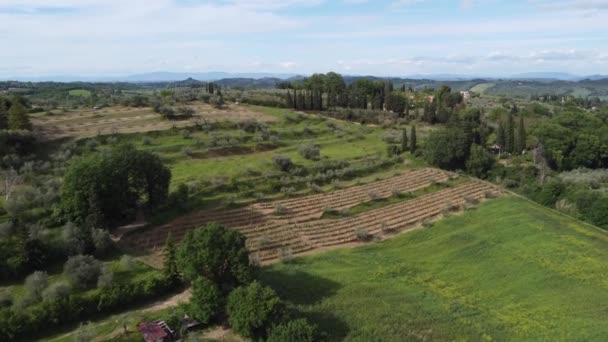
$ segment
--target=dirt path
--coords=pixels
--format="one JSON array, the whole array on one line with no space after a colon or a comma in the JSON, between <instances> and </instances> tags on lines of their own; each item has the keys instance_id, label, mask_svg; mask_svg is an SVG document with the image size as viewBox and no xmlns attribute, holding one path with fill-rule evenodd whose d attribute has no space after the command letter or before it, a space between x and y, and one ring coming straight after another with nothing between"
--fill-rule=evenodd
<instances>
[{"instance_id":1,"label":"dirt path","mask_svg":"<svg viewBox=\"0 0 608 342\"><path fill-rule=\"evenodd\" d=\"M172 296L147 305L140 310L143 312L154 312L159 311L165 309L169 307L176 306L181 303L187 303L192 295L190 287L181 292Z\"/></svg>"}]
</instances>

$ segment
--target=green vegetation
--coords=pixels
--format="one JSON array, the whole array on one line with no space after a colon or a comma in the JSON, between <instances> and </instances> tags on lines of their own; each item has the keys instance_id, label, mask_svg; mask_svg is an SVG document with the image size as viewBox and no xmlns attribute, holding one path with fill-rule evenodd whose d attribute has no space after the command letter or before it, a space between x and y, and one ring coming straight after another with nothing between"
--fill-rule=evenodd
<instances>
[{"instance_id":1,"label":"green vegetation","mask_svg":"<svg viewBox=\"0 0 608 342\"><path fill-rule=\"evenodd\" d=\"M603 232L516 197L505 197L482 204L478 209L468 211L462 216L449 217L424 230L415 231L383 242L359 248L333 251L316 256L299 258L288 264L275 265L263 271L262 280L273 288L292 306L302 311L334 340L396 340L425 338L431 340L597 340L608 333L602 317L608 293L605 280L608 236Z\"/></svg>"},{"instance_id":2,"label":"green vegetation","mask_svg":"<svg viewBox=\"0 0 608 342\"><path fill-rule=\"evenodd\" d=\"M71 96L81 97L85 97L86 98L91 96L92 95L91 91L83 89L74 89L76 90L71 90L67 93Z\"/></svg>"}]
</instances>

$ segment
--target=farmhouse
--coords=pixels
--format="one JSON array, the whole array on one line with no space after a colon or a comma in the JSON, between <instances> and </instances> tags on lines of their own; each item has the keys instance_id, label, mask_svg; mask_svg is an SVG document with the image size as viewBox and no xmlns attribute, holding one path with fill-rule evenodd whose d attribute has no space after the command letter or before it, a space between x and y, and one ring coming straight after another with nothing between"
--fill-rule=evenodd
<instances>
[{"instance_id":1,"label":"farmhouse","mask_svg":"<svg viewBox=\"0 0 608 342\"><path fill-rule=\"evenodd\" d=\"M151 321L147 322L142 322L137 325L137 329L141 334L145 342L165 342L174 341L175 333L164 321Z\"/></svg>"},{"instance_id":2,"label":"farmhouse","mask_svg":"<svg viewBox=\"0 0 608 342\"><path fill-rule=\"evenodd\" d=\"M468 101L470 99L471 95L469 91L461 91L460 93L462 96L464 101Z\"/></svg>"}]
</instances>

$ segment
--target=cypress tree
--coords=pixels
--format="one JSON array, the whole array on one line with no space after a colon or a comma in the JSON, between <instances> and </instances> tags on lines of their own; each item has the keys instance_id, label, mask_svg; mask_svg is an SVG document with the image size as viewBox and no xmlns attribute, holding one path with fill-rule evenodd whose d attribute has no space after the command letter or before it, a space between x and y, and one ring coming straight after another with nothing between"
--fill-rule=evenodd
<instances>
[{"instance_id":1,"label":"cypress tree","mask_svg":"<svg viewBox=\"0 0 608 342\"><path fill-rule=\"evenodd\" d=\"M289 90L286 94L286 104L285 102L286 108L290 108L294 107L294 103L290 92Z\"/></svg>"},{"instance_id":2,"label":"cypress tree","mask_svg":"<svg viewBox=\"0 0 608 342\"><path fill-rule=\"evenodd\" d=\"M514 114L510 113L508 115L507 122L505 130L505 151L509 153L513 153L515 150L515 131L513 115Z\"/></svg>"},{"instance_id":3,"label":"cypress tree","mask_svg":"<svg viewBox=\"0 0 608 342\"><path fill-rule=\"evenodd\" d=\"M505 139L506 141L505 135L505 131L504 126L502 121L500 121L499 124L496 135L496 143L499 147L500 145L501 150L505 148Z\"/></svg>"},{"instance_id":4,"label":"cypress tree","mask_svg":"<svg viewBox=\"0 0 608 342\"><path fill-rule=\"evenodd\" d=\"M409 146L411 153L414 153L416 151L417 147L416 127L415 125L412 125L410 135L410 141Z\"/></svg>"},{"instance_id":5,"label":"cypress tree","mask_svg":"<svg viewBox=\"0 0 608 342\"><path fill-rule=\"evenodd\" d=\"M0 130L8 128L7 115L9 107L7 100L0 98Z\"/></svg>"},{"instance_id":6,"label":"cypress tree","mask_svg":"<svg viewBox=\"0 0 608 342\"><path fill-rule=\"evenodd\" d=\"M523 115L520 115L520 117L517 135L516 146L516 151L514 152L520 153L525 149L526 145L526 135L524 121Z\"/></svg>"},{"instance_id":7,"label":"cypress tree","mask_svg":"<svg viewBox=\"0 0 608 342\"><path fill-rule=\"evenodd\" d=\"M173 284L177 284L180 278L179 269L177 263L177 254L176 247L173 241L170 233L169 232L163 251L164 258L163 273L167 280Z\"/></svg>"},{"instance_id":8,"label":"cypress tree","mask_svg":"<svg viewBox=\"0 0 608 342\"><path fill-rule=\"evenodd\" d=\"M407 129L403 129L402 132L402 147L401 145L402 152L404 152L408 150L408 142Z\"/></svg>"}]
</instances>

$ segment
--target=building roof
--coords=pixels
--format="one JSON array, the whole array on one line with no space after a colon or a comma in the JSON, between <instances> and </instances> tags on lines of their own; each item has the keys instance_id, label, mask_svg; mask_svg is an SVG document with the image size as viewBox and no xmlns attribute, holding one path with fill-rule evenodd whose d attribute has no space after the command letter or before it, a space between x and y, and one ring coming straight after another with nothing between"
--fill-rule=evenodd
<instances>
[{"instance_id":1,"label":"building roof","mask_svg":"<svg viewBox=\"0 0 608 342\"><path fill-rule=\"evenodd\" d=\"M153 342L157 341L162 340L170 336L168 331L166 331L156 320L151 322L142 322L137 325L137 330L141 333L143 337L146 342Z\"/></svg>"}]
</instances>

